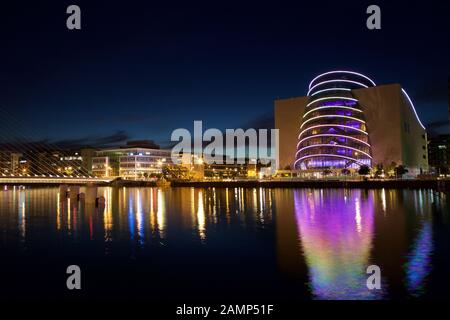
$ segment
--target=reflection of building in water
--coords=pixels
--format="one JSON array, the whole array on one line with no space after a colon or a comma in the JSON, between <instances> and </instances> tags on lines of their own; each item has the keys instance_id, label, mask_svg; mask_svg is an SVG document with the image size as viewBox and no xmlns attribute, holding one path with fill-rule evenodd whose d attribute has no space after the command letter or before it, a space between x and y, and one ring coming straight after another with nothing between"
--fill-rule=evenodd
<instances>
[{"instance_id":1,"label":"reflection of building in water","mask_svg":"<svg viewBox=\"0 0 450 320\"><path fill-rule=\"evenodd\" d=\"M18 216L18 225L20 233L22 240L25 240L26 232L26 214L25 216L26 211L25 192L24 190L20 190L19 193L19 201L18 205L19 209ZM14 192L16 192L15 189Z\"/></svg>"},{"instance_id":2,"label":"reflection of building in water","mask_svg":"<svg viewBox=\"0 0 450 320\"><path fill-rule=\"evenodd\" d=\"M160 188L157 191L157 202L156 206L157 210L157 220L156 218L157 223L157 227L161 238L164 238L165 234L165 227L166 223L165 218L165 206L164 197L162 192Z\"/></svg>"},{"instance_id":3,"label":"reflection of building in water","mask_svg":"<svg viewBox=\"0 0 450 320\"><path fill-rule=\"evenodd\" d=\"M301 279L303 283L307 281L304 275L306 274L307 268L302 257L302 250L299 244L298 235L298 231L296 227L293 192L287 189L274 189L274 198L276 217L276 241L278 266L283 275L296 279Z\"/></svg>"},{"instance_id":4,"label":"reflection of building in water","mask_svg":"<svg viewBox=\"0 0 450 320\"><path fill-rule=\"evenodd\" d=\"M191 224L193 229L197 230L198 236L202 241L206 240L206 218L205 209L206 205L205 201L207 196L203 194L204 190L191 188L190 191L190 210Z\"/></svg>"},{"instance_id":5,"label":"reflection of building in water","mask_svg":"<svg viewBox=\"0 0 450 320\"><path fill-rule=\"evenodd\" d=\"M140 243L144 243L143 242L145 238L144 219L144 216L142 200L141 191L139 188L136 192L136 207L135 211L136 219L136 227Z\"/></svg>"},{"instance_id":6,"label":"reflection of building in water","mask_svg":"<svg viewBox=\"0 0 450 320\"><path fill-rule=\"evenodd\" d=\"M125 205L122 212L126 212L128 216L127 219L121 219L119 223L123 224L126 220L127 221L129 232L131 239L136 239L141 246L145 243L145 239L149 236L148 226L151 230L151 234L157 236L161 239L165 237L166 219L165 214L165 200L163 190L154 188L145 189L123 188L124 194L121 196L125 199L128 198L128 201Z\"/></svg>"},{"instance_id":7,"label":"reflection of building in water","mask_svg":"<svg viewBox=\"0 0 450 320\"><path fill-rule=\"evenodd\" d=\"M410 223L414 223L416 232L412 235L414 237L407 243L412 243L409 247L404 266L405 278L405 286L408 293L415 297L423 295L426 291L427 277L431 271L431 258L434 248L432 218L430 207L440 204L433 199L433 193L421 190L408 193L405 203L406 211L415 212L413 219Z\"/></svg>"},{"instance_id":8,"label":"reflection of building in water","mask_svg":"<svg viewBox=\"0 0 450 320\"><path fill-rule=\"evenodd\" d=\"M205 224L206 226L205 212L203 202L203 195L202 191L199 191L198 200L197 220L198 226L198 230L200 238L203 240L206 238L206 229Z\"/></svg>"},{"instance_id":9,"label":"reflection of building in water","mask_svg":"<svg viewBox=\"0 0 450 320\"><path fill-rule=\"evenodd\" d=\"M368 290L366 286L367 275L366 268L371 264L369 260L372 245L374 216L373 197L370 193L367 197L363 191L338 191L316 190L311 192L299 191L294 191L295 212L301 243L308 269L310 285L313 296L318 299L372 299L381 297L380 292Z\"/></svg>"},{"instance_id":10,"label":"reflection of building in water","mask_svg":"<svg viewBox=\"0 0 450 320\"><path fill-rule=\"evenodd\" d=\"M428 259L433 246L431 231L426 225L430 222L427 212L432 212L433 199L428 196L426 191L417 191L381 190L375 192L375 217L374 224L378 235L382 235L375 238L373 242L372 258L382 270L383 278L389 286L385 297L392 299L402 298L409 295L417 295L423 292L422 287L428 271Z\"/></svg>"},{"instance_id":11,"label":"reflection of building in water","mask_svg":"<svg viewBox=\"0 0 450 320\"><path fill-rule=\"evenodd\" d=\"M430 221L425 221L413 245L412 250L408 256L408 261L405 266L406 270L406 286L409 293L414 296L419 296L423 294L425 289L425 281L427 276L431 270L431 256L433 248L432 231L432 226Z\"/></svg>"},{"instance_id":12,"label":"reflection of building in water","mask_svg":"<svg viewBox=\"0 0 450 320\"><path fill-rule=\"evenodd\" d=\"M258 189L230 188L213 188L205 189L191 188L187 189L174 189L172 192L176 197L182 199L175 204L171 204L174 211L180 212L179 221L184 225L192 229L193 233L203 242L207 239L209 229L213 226L224 222L229 225L237 221L241 227L253 227L262 228L272 223L272 211L271 213L272 198L271 191L263 188Z\"/></svg>"},{"instance_id":13,"label":"reflection of building in water","mask_svg":"<svg viewBox=\"0 0 450 320\"><path fill-rule=\"evenodd\" d=\"M96 207L94 203L75 203L71 204L70 199L64 199L58 193L56 196L56 230L64 229L76 236L77 223L81 222L80 215L84 215L83 220L86 219L89 233L90 240L101 239L106 243L110 243L114 241L118 234L127 234L131 240L136 241L140 246L144 246L149 237L164 238L166 229L165 204L164 192L159 189L153 188L115 188L107 187L98 189L98 195L102 195L105 199L104 206ZM109 247L105 247L106 252L109 252Z\"/></svg>"},{"instance_id":14,"label":"reflection of building in water","mask_svg":"<svg viewBox=\"0 0 450 320\"><path fill-rule=\"evenodd\" d=\"M111 241L112 239L113 218L112 213L113 199L113 195L112 197L113 188L105 188L103 195L105 199L105 209L103 213L104 231L104 238L105 242ZM116 189L113 190L116 191L117 191L117 187Z\"/></svg>"}]
</instances>

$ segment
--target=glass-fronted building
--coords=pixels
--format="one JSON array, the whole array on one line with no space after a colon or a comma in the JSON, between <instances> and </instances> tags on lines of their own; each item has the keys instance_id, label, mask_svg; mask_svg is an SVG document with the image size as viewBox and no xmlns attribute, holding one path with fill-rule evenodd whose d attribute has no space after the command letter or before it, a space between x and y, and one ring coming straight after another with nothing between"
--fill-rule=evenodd
<instances>
[{"instance_id":1,"label":"glass-fronted building","mask_svg":"<svg viewBox=\"0 0 450 320\"><path fill-rule=\"evenodd\" d=\"M409 176L416 176L428 171L427 138L425 127L421 122L411 98L399 83L379 85L365 75L351 71L330 71L317 76L310 83L305 96L285 98L275 100L275 128L279 130L278 161L277 168L282 171L293 170L302 176L317 176L332 173L336 175L343 173L345 168L354 173L363 166L367 166L375 171L389 171L393 168L400 165L407 167Z\"/></svg>"},{"instance_id":2,"label":"glass-fronted building","mask_svg":"<svg viewBox=\"0 0 450 320\"><path fill-rule=\"evenodd\" d=\"M311 81L308 93L309 101L305 108L301 124L295 164L295 169L319 169L328 168L332 169L357 168L363 165L371 166L372 162L371 149L363 110L352 92L352 89L367 88L376 84L366 76L357 73L342 71L322 74Z\"/></svg>"},{"instance_id":3,"label":"glass-fronted building","mask_svg":"<svg viewBox=\"0 0 450 320\"><path fill-rule=\"evenodd\" d=\"M96 156L92 160L92 171L94 176L101 177L121 177L127 179L142 179L150 177L153 174L161 173L163 166L170 162L170 158L171 154L170 150L153 149L143 148L120 148L118 149L105 149L96 152Z\"/></svg>"}]
</instances>

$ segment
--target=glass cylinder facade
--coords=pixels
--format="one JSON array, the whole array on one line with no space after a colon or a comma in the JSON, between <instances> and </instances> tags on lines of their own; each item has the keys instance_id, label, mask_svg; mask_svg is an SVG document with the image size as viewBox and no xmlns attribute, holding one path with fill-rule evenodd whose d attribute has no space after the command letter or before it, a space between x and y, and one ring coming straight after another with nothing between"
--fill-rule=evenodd
<instances>
[{"instance_id":1,"label":"glass cylinder facade","mask_svg":"<svg viewBox=\"0 0 450 320\"><path fill-rule=\"evenodd\" d=\"M363 111L357 100L352 93L353 89L373 87L375 83L367 77L358 73L347 71L332 71L320 75L311 81L308 92L309 100L303 116L298 139L295 168L304 170L311 169L341 169L345 168L356 169L363 165L372 166L372 160L370 143Z\"/></svg>"}]
</instances>

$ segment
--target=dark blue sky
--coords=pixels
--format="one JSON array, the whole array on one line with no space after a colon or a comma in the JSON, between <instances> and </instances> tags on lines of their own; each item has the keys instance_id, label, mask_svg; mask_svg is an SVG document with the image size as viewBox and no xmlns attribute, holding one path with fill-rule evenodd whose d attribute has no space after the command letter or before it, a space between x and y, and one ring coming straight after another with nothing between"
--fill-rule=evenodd
<instances>
[{"instance_id":1,"label":"dark blue sky","mask_svg":"<svg viewBox=\"0 0 450 320\"><path fill-rule=\"evenodd\" d=\"M172 130L181 127L191 128L193 120L203 120L206 127L231 128L246 126L266 126L271 121L274 98L305 95L308 83L316 74L333 69L348 69L364 73L380 84L399 82L410 94L424 123L432 126L447 121L447 80L450 73L450 7L447 1L376 1L382 11L382 30L370 31L366 28L366 9L373 1L319 1L272 2L196 1L30 1L0 5L0 108L7 119L20 119L20 126L30 131L30 139L73 140L91 145L101 140L117 142L128 139L151 139L163 143L169 140ZM82 9L82 31L66 30L66 6L77 3Z\"/></svg>"}]
</instances>

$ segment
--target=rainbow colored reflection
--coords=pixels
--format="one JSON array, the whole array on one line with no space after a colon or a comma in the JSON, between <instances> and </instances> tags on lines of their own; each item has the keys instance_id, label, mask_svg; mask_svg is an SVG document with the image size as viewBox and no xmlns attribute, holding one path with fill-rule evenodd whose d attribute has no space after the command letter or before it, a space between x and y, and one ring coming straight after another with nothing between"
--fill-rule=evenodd
<instances>
[{"instance_id":1,"label":"rainbow colored reflection","mask_svg":"<svg viewBox=\"0 0 450 320\"><path fill-rule=\"evenodd\" d=\"M295 191L294 196L296 221L299 234L308 269L310 289L314 299L352 300L367 299L382 299L382 290L369 290L366 285L367 276L366 269L370 264L370 254L374 233L374 202L373 195L360 190L349 191L341 190L315 190L310 192L300 191Z\"/></svg>"}]
</instances>

